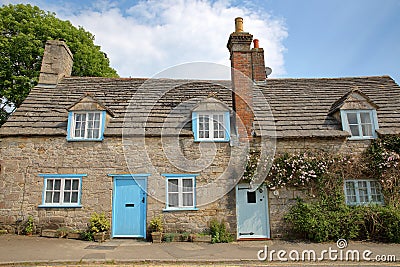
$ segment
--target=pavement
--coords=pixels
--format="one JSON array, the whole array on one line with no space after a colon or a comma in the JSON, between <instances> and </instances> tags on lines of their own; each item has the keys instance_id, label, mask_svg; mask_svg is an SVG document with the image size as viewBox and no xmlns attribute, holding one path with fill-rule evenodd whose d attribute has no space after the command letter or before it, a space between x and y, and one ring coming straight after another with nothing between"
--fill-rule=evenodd
<instances>
[{"instance_id":1,"label":"pavement","mask_svg":"<svg viewBox=\"0 0 400 267\"><path fill-rule=\"evenodd\" d=\"M8 234L0 236L0 266L116 266L144 266L259 266L326 266L339 265L348 266L352 265L365 266L400 266L400 244L389 244L366 242L347 242L343 240L339 243L321 243L291 242L281 240L232 242L227 244L220 244L181 242L175 242L155 244L143 241L130 239L112 239L102 243L60 238L49 238L34 236L22 236Z\"/></svg>"}]
</instances>

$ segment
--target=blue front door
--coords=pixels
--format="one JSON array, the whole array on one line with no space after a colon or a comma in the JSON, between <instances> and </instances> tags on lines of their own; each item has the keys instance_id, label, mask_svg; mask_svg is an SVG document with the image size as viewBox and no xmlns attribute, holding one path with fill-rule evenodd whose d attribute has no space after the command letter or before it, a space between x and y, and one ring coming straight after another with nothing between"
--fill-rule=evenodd
<instances>
[{"instance_id":1,"label":"blue front door","mask_svg":"<svg viewBox=\"0 0 400 267\"><path fill-rule=\"evenodd\" d=\"M268 211L268 199L267 190L265 186L261 186L258 188L253 190L249 189L249 184L240 184L236 186L236 197L237 219L237 227L238 239L254 239L269 238L270 236L269 222Z\"/></svg>"},{"instance_id":2,"label":"blue front door","mask_svg":"<svg viewBox=\"0 0 400 267\"><path fill-rule=\"evenodd\" d=\"M120 175L122 176L114 176L113 206L112 229L112 237L137 237L146 238L146 195L145 191L146 185L146 176Z\"/></svg>"}]
</instances>

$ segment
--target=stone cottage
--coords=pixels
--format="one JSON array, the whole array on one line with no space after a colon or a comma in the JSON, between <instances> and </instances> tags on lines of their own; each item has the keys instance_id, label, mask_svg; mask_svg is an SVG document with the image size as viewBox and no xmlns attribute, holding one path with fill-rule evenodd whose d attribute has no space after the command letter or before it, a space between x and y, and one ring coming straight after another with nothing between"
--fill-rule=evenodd
<instances>
[{"instance_id":1,"label":"stone cottage","mask_svg":"<svg viewBox=\"0 0 400 267\"><path fill-rule=\"evenodd\" d=\"M336 153L361 153L375 137L400 133L400 88L389 76L316 79L267 79L263 52L258 43L251 34L243 31L243 19L236 18L235 31L230 35L227 46L230 54L232 73L232 81L116 78L70 77L74 57L63 41L47 41L39 81L19 108L0 129L0 227L12 231L17 223L24 220L30 215L39 229L67 226L78 229L84 229L92 212L105 212L111 222L111 237L128 237L145 238L149 220L162 213L166 232L200 232L206 229L210 220L214 218L225 221L229 229L239 240L275 238L282 233L282 211L299 192L288 190L272 193L260 182L254 186L241 180L247 160L247 154L255 143L262 150L264 159L273 158L274 153L299 152L308 149ZM365 181L369 194L380 191L372 181Z\"/></svg>"}]
</instances>

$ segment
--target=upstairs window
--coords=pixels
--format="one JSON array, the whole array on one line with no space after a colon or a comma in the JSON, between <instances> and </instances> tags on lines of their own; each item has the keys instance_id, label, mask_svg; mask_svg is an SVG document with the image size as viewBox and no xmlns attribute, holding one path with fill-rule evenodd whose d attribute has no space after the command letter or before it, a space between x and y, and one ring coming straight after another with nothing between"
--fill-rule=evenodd
<instances>
[{"instance_id":1,"label":"upstairs window","mask_svg":"<svg viewBox=\"0 0 400 267\"><path fill-rule=\"evenodd\" d=\"M381 186L379 182L374 180L345 180L345 185L346 205L363 205L371 203L378 204L383 204L383 195L381 191Z\"/></svg>"},{"instance_id":2,"label":"upstairs window","mask_svg":"<svg viewBox=\"0 0 400 267\"><path fill-rule=\"evenodd\" d=\"M342 110L341 113L343 127L343 131L344 130L348 131L351 135L350 139L369 139L376 138L376 129L378 129L377 121L376 112L375 110Z\"/></svg>"},{"instance_id":3,"label":"upstairs window","mask_svg":"<svg viewBox=\"0 0 400 267\"><path fill-rule=\"evenodd\" d=\"M70 141L80 141L84 140L95 141L103 140L104 127L105 115L105 111L89 111L85 112L70 112L69 116L68 125L68 134L67 139Z\"/></svg>"},{"instance_id":4,"label":"upstairs window","mask_svg":"<svg viewBox=\"0 0 400 267\"><path fill-rule=\"evenodd\" d=\"M230 127L229 112L192 112L192 125L195 141L218 141L222 142L230 140Z\"/></svg>"}]
</instances>

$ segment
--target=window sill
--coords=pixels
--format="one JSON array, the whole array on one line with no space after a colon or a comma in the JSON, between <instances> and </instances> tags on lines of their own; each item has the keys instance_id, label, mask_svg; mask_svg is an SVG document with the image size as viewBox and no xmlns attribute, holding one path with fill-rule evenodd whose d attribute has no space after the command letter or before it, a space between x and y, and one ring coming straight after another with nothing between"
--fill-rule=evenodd
<instances>
[{"instance_id":1,"label":"window sill","mask_svg":"<svg viewBox=\"0 0 400 267\"><path fill-rule=\"evenodd\" d=\"M376 139L376 137L349 137L348 140L351 141L356 141L371 140Z\"/></svg>"},{"instance_id":2,"label":"window sill","mask_svg":"<svg viewBox=\"0 0 400 267\"><path fill-rule=\"evenodd\" d=\"M38 208L83 208L83 206L81 205L58 205L60 206L52 205L53 206L49 205L39 205Z\"/></svg>"},{"instance_id":3,"label":"window sill","mask_svg":"<svg viewBox=\"0 0 400 267\"><path fill-rule=\"evenodd\" d=\"M162 212L167 212L182 211L197 211L200 209L196 208L167 208L162 210L164 211Z\"/></svg>"},{"instance_id":4,"label":"window sill","mask_svg":"<svg viewBox=\"0 0 400 267\"><path fill-rule=\"evenodd\" d=\"M98 139L71 139L67 138L67 141L70 142L100 142L104 140L104 138Z\"/></svg>"},{"instance_id":5,"label":"window sill","mask_svg":"<svg viewBox=\"0 0 400 267\"><path fill-rule=\"evenodd\" d=\"M206 139L202 140L194 140L194 142L199 142L197 143L204 142L214 143L212 142L224 143L222 142L228 143L231 141L229 140L217 140L209 139Z\"/></svg>"}]
</instances>

